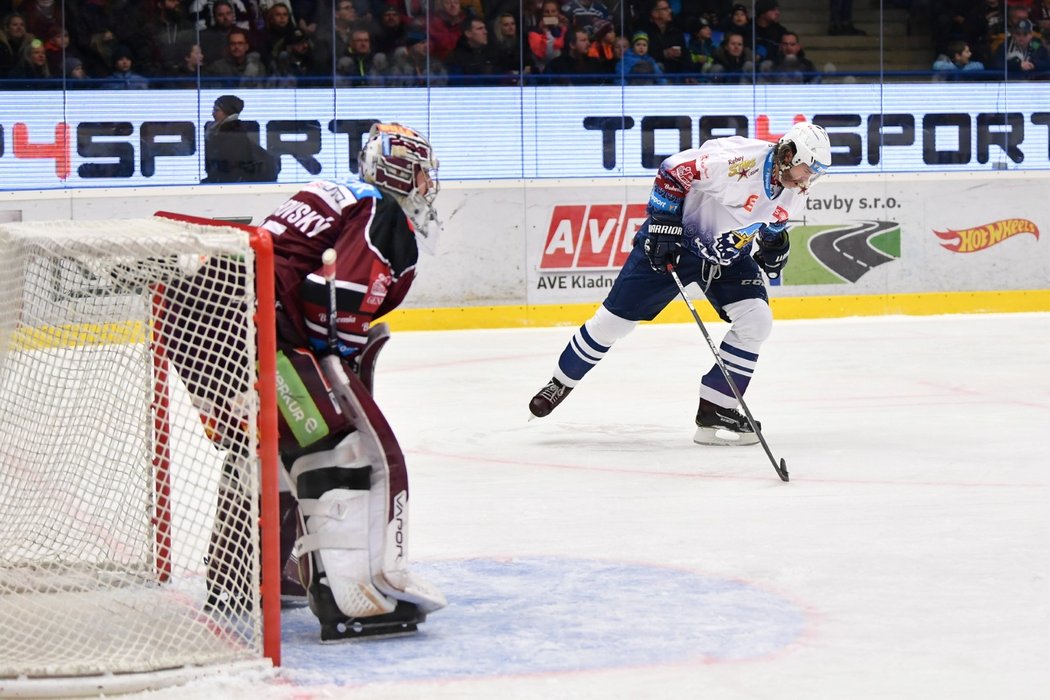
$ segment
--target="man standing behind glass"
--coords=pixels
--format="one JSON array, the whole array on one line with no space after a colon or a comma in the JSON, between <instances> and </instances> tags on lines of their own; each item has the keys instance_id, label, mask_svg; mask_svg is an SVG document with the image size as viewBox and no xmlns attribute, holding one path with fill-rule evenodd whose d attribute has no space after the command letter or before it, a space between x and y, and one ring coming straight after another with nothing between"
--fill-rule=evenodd
<instances>
[{"instance_id":1,"label":"man standing behind glass","mask_svg":"<svg viewBox=\"0 0 1050 700\"><path fill-rule=\"evenodd\" d=\"M207 125L205 140L205 165L206 177L202 180L202 184L253 182L275 182L280 169L279 160L256 143L246 125L240 121L240 114L244 107L244 101L233 95L223 95L218 98L213 107L213 121Z\"/></svg>"}]
</instances>

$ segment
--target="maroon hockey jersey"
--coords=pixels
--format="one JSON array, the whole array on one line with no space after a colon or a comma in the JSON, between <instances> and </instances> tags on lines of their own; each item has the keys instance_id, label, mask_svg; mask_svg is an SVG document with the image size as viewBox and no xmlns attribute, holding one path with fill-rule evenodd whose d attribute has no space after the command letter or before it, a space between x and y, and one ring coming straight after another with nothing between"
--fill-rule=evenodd
<instances>
[{"instance_id":1,"label":"maroon hockey jersey","mask_svg":"<svg viewBox=\"0 0 1050 700\"><path fill-rule=\"evenodd\" d=\"M340 353L349 356L365 345L368 329L374 321L395 308L402 302L414 279L418 251L411 223L397 202L371 185L358 181L337 182L316 181L307 185L265 219L261 226L270 232L273 238L277 303L290 323L278 323L278 331L287 341L299 344L307 343L316 350L328 349L328 291L322 268L321 256L328 247L336 250L337 321Z\"/></svg>"}]
</instances>

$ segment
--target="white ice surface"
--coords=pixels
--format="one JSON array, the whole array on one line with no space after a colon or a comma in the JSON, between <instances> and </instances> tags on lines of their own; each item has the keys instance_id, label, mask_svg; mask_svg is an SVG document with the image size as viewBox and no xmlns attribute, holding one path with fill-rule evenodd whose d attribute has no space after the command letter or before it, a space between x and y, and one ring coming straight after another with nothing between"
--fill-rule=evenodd
<instances>
[{"instance_id":1,"label":"white ice surface","mask_svg":"<svg viewBox=\"0 0 1050 700\"><path fill-rule=\"evenodd\" d=\"M1035 699L1050 695L1050 313L776 322L747 397L774 454L787 460L792 482L780 483L761 447L701 447L691 443L699 377L711 364L710 352L694 324L644 326L622 341L549 418L527 422L529 397L545 383L573 328L395 334L380 360L375 394L407 452L411 483L411 556L416 572L441 587L451 605L433 614L413 638L321 646L314 619L304 609L284 615L284 667L271 679L231 677L148 694L149 698L516 698ZM727 327L720 323L709 326L717 342Z\"/></svg>"}]
</instances>

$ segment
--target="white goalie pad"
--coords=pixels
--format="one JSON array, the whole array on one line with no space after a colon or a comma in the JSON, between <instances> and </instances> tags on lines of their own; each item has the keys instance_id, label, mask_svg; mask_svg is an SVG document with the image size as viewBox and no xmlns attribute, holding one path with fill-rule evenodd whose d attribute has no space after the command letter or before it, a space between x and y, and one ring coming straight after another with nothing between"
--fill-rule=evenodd
<instances>
[{"instance_id":1,"label":"white goalie pad","mask_svg":"<svg viewBox=\"0 0 1050 700\"><path fill-rule=\"evenodd\" d=\"M372 583L369 529L369 491L340 487L326 490L317 498L297 497L303 533L296 541L293 554L301 562L305 556L315 554L311 563L316 567L310 576L329 588L336 606L347 617L369 617L389 613L395 609L396 603L377 589ZM299 477L312 471L337 469L344 470L370 470L369 460L361 454L359 432L348 436L333 449L307 455L296 460L291 469L292 482L298 484Z\"/></svg>"},{"instance_id":2,"label":"white goalie pad","mask_svg":"<svg viewBox=\"0 0 1050 700\"><path fill-rule=\"evenodd\" d=\"M376 588L391 598L415 604L424 613L430 613L448 605L446 599L439 590L408 570L409 522L409 492L404 459L392 431L364 385L357 377L346 373L341 362L333 355L322 359L321 366L334 394L357 430L359 454L372 466L370 489L368 493L369 518L368 528L371 580Z\"/></svg>"}]
</instances>

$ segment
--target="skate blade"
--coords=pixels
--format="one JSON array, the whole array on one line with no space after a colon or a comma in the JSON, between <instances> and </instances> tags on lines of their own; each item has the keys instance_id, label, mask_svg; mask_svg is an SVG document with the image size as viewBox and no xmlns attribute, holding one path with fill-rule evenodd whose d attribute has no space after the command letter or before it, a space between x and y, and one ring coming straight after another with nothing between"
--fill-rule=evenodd
<instances>
[{"instance_id":1,"label":"skate blade","mask_svg":"<svg viewBox=\"0 0 1050 700\"><path fill-rule=\"evenodd\" d=\"M745 446L757 444L758 440L757 434L749 432L745 433L739 433L725 429L708 427L698 427L694 435L693 442L697 444L708 445Z\"/></svg>"},{"instance_id":2,"label":"skate blade","mask_svg":"<svg viewBox=\"0 0 1050 700\"><path fill-rule=\"evenodd\" d=\"M399 637L414 634L418 631L418 624L423 620L416 619L410 620L370 623L360 620L349 620L338 623L322 624L321 633L321 643L335 643L366 639Z\"/></svg>"}]
</instances>

